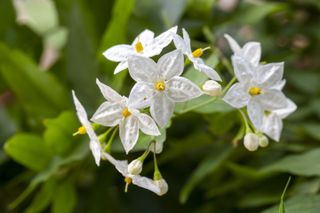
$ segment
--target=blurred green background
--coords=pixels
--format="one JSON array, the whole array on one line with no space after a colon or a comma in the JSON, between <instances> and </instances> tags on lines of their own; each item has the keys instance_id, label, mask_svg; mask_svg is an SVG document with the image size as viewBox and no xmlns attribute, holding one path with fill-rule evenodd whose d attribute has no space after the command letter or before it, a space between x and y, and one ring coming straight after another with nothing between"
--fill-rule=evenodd
<instances>
[{"instance_id":1,"label":"blurred green background","mask_svg":"<svg viewBox=\"0 0 320 213\"><path fill-rule=\"evenodd\" d=\"M287 213L320 213L320 72L320 0L285 0L281 1L239 0L90 0L55 0L49 8L41 8L39 0L30 8L37 17L31 25L18 25L12 1L0 0L0 145L0 212L186 212L278 212L280 198L289 176L293 176L284 199ZM124 180L109 163L105 162L97 168L89 151L88 140L85 136L71 137L80 124L75 116L70 91L74 89L91 116L102 100L94 81L96 77L126 95L133 84L126 71L114 77L113 72L116 64L108 61L102 55L103 51L116 44L129 43L142 31L147 28L158 34L175 25L186 28L190 34L195 48L211 45L212 49L206 53L207 63L215 67L223 78L225 85L232 77L226 68L231 52L223 36L224 32L232 35L241 44L253 40L262 42L262 60L268 62L285 61L286 95L298 105L298 110L284 122L284 129L280 143L271 142L269 146L252 153L245 150L240 139L235 147L232 142L241 124L239 114L219 101L202 109L177 116L168 130L163 152L159 157L160 169L169 186L169 191L163 198L135 186L130 186L128 193L124 193ZM153 171L151 157L145 165L144 174L151 177ZM47 65L44 60L57 55L55 63ZM133 159L141 154L138 149L128 159ZM115 152L116 157L124 158L124 154ZM50 53L43 57L44 48Z\"/></svg>"}]
</instances>

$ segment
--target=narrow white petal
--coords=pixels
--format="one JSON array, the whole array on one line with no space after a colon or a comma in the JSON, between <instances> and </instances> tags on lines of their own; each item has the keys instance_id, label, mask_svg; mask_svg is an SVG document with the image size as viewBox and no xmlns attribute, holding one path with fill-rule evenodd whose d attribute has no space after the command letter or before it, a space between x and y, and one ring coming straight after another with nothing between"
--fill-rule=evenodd
<instances>
[{"instance_id":1,"label":"narrow white petal","mask_svg":"<svg viewBox=\"0 0 320 213\"><path fill-rule=\"evenodd\" d=\"M232 58L232 62L235 74L237 78L240 82L245 82L252 79L254 73L254 69L253 65L249 62L242 58L237 56L233 56Z\"/></svg>"},{"instance_id":2,"label":"narrow white petal","mask_svg":"<svg viewBox=\"0 0 320 213\"><path fill-rule=\"evenodd\" d=\"M284 87L286 83L286 80L284 79L278 82L274 85L271 87L269 88L271 89L282 90Z\"/></svg>"},{"instance_id":3,"label":"narrow white petal","mask_svg":"<svg viewBox=\"0 0 320 213\"><path fill-rule=\"evenodd\" d=\"M122 103L117 103L107 102L103 102L105 103L101 104L91 119L92 121L101 125L106 126L112 127L118 125L123 116L122 115L122 109L123 111Z\"/></svg>"},{"instance_id":4,"label":"narrow white petal","mask_svg":"<svg viewBox=\"0 0 320 213\"><path fill-rule=\"evenodd\" d=\"M188 50L190 51L188 52L192 52L191 49L191 42L188 32L183 28L182 30L183 34L183 38Z\"/></svg>"},{"instance_id":5,"label":"narrow white petal","mask_svg":"<svg viewBox=\"0 0 320 213\"><path fill-rule=\"evenodd\" d=\"M156 122L159 126L161 128L165 127L165 125L166 125L173 114L174 109L175 105L163 92L160 92L156 95L155 95L151 104L150 111L151 115Z\"/></svg>"},{"instance_id":6,"label":"narrow white petal","mask_svg":"<svg viewBox=\"0 0 320 213\"><path fill-rule=\"evenodd\" d=\"M140 175L136 175L132 177L132 183L140 187L151 191L157 194L161 193L160 192L160 188L154 183L152 179L146 177L138 176Z\"/></svg>"},{"instance_id":7,"label":"narrow white petal","mask_svg":"<svg viewBox=\"0 0 320 213\"><path fill-rule=\"evenodd\" d=\"M296 110L297 108L296 104L294 102L287 98L287 107L272 111L276 114L282 119L286 118L288 116Z\"/></svg>"},{"instance_id":8,"label":"narrow white petal","mask_svg":"<svg viewBox=\"0 0 320 213\"><path fill-rule=\"evenodd\" d=\"M141 42L143 46L152 42L154 38L154 32L151 31L147 29L145 30L138 35L135 39L132 44L134 45L135 44L139 41Z\"/></svg>"},{"instance_id":9,"label":"narrow white petal","mask_svg":"<svg viewBox=\"0 0 320 213\"><path fill-rule=\"evenodd\" d=\"M116 74L128 68L128 64L127 60L125 61L121 61L117 66L114 71L114 74Z\"/></svg>"},{"instance_id":10,"label":"narrow white petal","mask_svg":"<svg viewBox=\"0 0 320 213\"><path fill-rule=\"evenodd\" d=\"M245 89L244 86L239 83L236 83L230 88L224 97L223 100L230 105L236 108L241 108L248 104L249 99L250 101L250 96Z\"/></svg>"},{"instance_id":11,"label":"narrow white petal","mask_svg":"<svg viewBox=\"0 0 320 213\"><path fill-rule=\"evenodd\" d=\"M255 101L255 98L252 98L249 102L247 107L248 115L252 123L256 129L260 130L262 125L264 112L259 102Z\"/></svg>"},{"instance_id":12,"label":"narrow white petal","mask_svg":"<svg viewBox=\"0 0 320 213\"><path fill-rule=\"evenodd\" d=\"M238 53L241 49L239 45L230 35L226 34L224 34L224 36L227 40L229 44L230 47L234 53Z\"/></svg>"},{"instance_id":13,"label":"narrow white petal","mask_svg":"<svg viewBox=\"0 0 320 213\"><path fill-rule=\"evenodd\" d=\"M129 73L134 80L138 82L148 82L153 83L155 79L157 79L158 76L157 65L153 60L145 57L132 55L129 59L128 62Z\"/></svg>"},{"instance_id":14,"label":"narrow white petal","mask_svg":"<svg viewBox=\"0 0 320 213\"><path fill-rule=\"evenodd\" d=\"M182 53L181 50L175 50L164 55L159 59L157 63L159 72L160 74L160 79L164 80L168 80L175 76L179 76L182 74L184 67L184 58Z\"/></svg>"},{"instance_id":15,"label":"narrow white petal","mask_svg":"<svg viewBox=\"0 0 320 213\"><path fill-rule=\"evenodd\" d=\"M194 65L195 69L196 69L204 73L211 79L217 81L222 81L222 80L218 73L212 68L204 64L198 64L194 63Z\"/></svg>"},{"instance_id":16,"label":"narrow white petal","mask_svg":"<svg viewBox=\"0 0 320 213\"><path fill-rule=\"evenodd\" d=\"M174 35L173 37L173 41L176 48L177 49L181 50L183 53L184 54L188 54L190 50L189 50L188 46L183 39L184 38L182 38L178 35Z\"/></svg>"},{"instance_id":17,"label":"narrow white petal","mask_svg":"<svg viewBox=\"0 0 320 213\"><path fill-rule=\"evenodd\" d=\"M247 42L243 47L241 51L242 57L246 58L245 59L250 61L253 65L257 66L259 64L261 57L261 46L259 42Z\"/></svg>"},{"instance_id":18,"label":"narrow white petal","mask_svg":"<svg viewBox=\"0 0 320 213\"><path fill-rule=\"evenodd\" d=\"M97 79L96 78L96 83L98 86L101 92L105 99L111 102L119 102L124 100L122 96L121 96L114 90L110 87L104 84Z\"/></svg>"},{"instance_id":19,"label":"narrow white petal","mask_svg":"<svg viewBox=\"0 0 320 213\"><path fill-rule=\"evenodd\" d=\"M287 99L281 91L275 90L268 90L258 96L256 97L258 98L260 103L262 104L263 108L270 111L283 108L286 108L288 103L287 100Z\"/></svg>"},{"instance_id":20,"label":"narrow white petal","mask_svg":"<svg viewBox=\"0 0 320 213\"><path fill-rule=\"evenodd\" d=\"M128 104L129 106L130 107L138 109L142 109L147 107L151 105L151 100L154 95L154 85L150 83L141 82L137 82L133 87L130 93L129 98Z\"/></svg>"},{"instance_id":21,"label":"narrow white petal","mask_svg":"<svg viewBox=\"0 0 320 213\"><path fill-rule=\"evenodd\" d=\"M274 86L275 85L279 84L283 76L283 63L269 63L271 64L262 65L258 66L258 68L256 72L256 80L262 87L269 88Z\"/></svg>"},{"instance_id":22,"label":"narrow white petal","mask_svg":"<svg viewBox=\"0 0 320 213\"><path fill-rule=\"evenodd\" d=\"M263 125L263 132L269 136L269 137L278 142L279 141L283 126L283 124L281 118L274 113L272 113L267 116L264 116Z\"/></svg>"},{"instance_id":23,"label":"narrow white petal","mask_svg":"<svg viewBox=\"0 0 320 213\"><path fill-rule=\"evenodd\" d=\"M148 135L156 136L160 135L160 132L154 120L148 115L143 113L140 113L136 115L139 121L139 127L141 130L143 132Z\"/></svg>"},{"instance_id":24,"label":"narrow white petal","mask_svg":"<svg viewBox=\"0 0 320 213\"><path fill-rule=\"evenodd\" d=\"M112 157L109 153L103 152L102 155L102 157L106 159L113 165L114 165L114 166L125 178L128 174L128 162L125 160L121 161L123 160L117 160Z\"/></svg>"},{"instance_id":25,"label":"narrow white petal","mask_svg":"<svg viewBox=\"0 0 320 213\"><path fill-rule=\"evenodd\" d=\"M127 60L128 55L134 53L134 50L132 46L130 45L116 45L106 50L103 54L107 59L113 61L118 62Z\"/></svg>"},{"instance_id":26,"label":"narrow white petal","mask_svg":"<svg viewBox=\"0 0 320 213\"><path fill-rule=\"evenodd\" d=\"M130 150L134 147L138 139L139 133L139 126L138 119L134 116L132 115L124 119L120 122L119 128L119 132L121 141L126 153L128 154Z\"/></svg>"},{"instance_id":27,"label":"narrow white petal","mask_svg":"<svg viewBox=\"0 0 320 213\"><path fill-rule=\"evenodd\" d=\"M87 114L84 108L80 102L77 98L73 90L72 92L73 98L76 109L77 115L81 123L84 127L90 139L90 148L94 157L96 163L99 167L101 155L101 146L99 140L94 131L92 128L91 124L88 120Z\"/></svg>"},{"instance_id":28,"label":"narrow white petal","mask_svg":"<svg viewBox=\"0 0 320 213\"><path fill-rule=\"evenodd\" d=\"M182 77L173 77L173 78L169 80L166 84L167 89L165 91L166 94L172 101L177 102L183 102L200 96L202 93L201 89L191 81L186 78Z\"/></svg>"}]
</instances>

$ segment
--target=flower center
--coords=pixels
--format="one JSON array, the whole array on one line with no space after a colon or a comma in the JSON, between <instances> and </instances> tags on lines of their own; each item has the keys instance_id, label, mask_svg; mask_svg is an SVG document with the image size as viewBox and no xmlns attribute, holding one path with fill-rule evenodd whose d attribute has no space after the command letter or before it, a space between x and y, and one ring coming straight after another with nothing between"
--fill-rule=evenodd
<instances>
[{"instance_id":1,"label":"flower center","mask_svg":"<svg viewBox=\"0 0 320 213\"><path fill-rule=\"evenodd\" d=\"M159 81L154 84L156 85L154 85L156 90L160 91L164 91L166 87L166 85L164 81Z\"/></svg>"},{"instance_id":2,"label":"flower center","mask_svg":"<svg viewBox=\"0 0 320 213\"><path fill-rule=\"evenodd\" d=\"M129 191L128 190L128 186L132 183L132 178L128 177L124 177L126 178L124 180L126 184L125 188L125 192Z\"/></svg>"},{"instance_id":3,"label":"flower center","mask_svg":"<svg viewBox=\"0 0 320 213\"><path fill-rule=\"evenodd\" d=\"M139 40L135 45L135 49L137 53L141 53L144 49L142 44Z\"/></svg>"},{"instance_id":4,"label":"flower center","mask_svg":"<svg viewBox=\"0 0 320 213\"><path fill-rule=\"evenodd\" d=\"M84 126L82 126L78 128L78 133L82 135L85 134L86 134L86 130Z\"/></svg>"},{"instance_id":5,"label":"flower center","mask_svg":"<svg viewBox=\"0 0 320 213\"><path fill-rule=\"evenodd\" d=\"M195 58L198 58L202 56L205 50L207 50L211 48L209 47L205 47L207 48L202 49L204 48L199 48L195 50L192 52L192 56Z\"/></svg>"},{"instance_id":6,"label":"flower center","mask_svg":"<svg viewBox=\"0 0 320 213\"><path fill-rule=\"evenodd\" d=\"M261 88L257 87L253 86L255 87L251 87L248 92L250 92L248 93L252 96L255 96L260 95L262 91L261 92Z\"/></svg>"},{"instance_id":7,"label":"flower center","mask_svg":"<svg viewBox=\"0 0 320 213\"><path fill-rule=\"evenodd\" d=\"M131 115L131 113L128 109L128 107L125 107L122 112L122 114L125 118Z\"/></svg>"}]
</instances>

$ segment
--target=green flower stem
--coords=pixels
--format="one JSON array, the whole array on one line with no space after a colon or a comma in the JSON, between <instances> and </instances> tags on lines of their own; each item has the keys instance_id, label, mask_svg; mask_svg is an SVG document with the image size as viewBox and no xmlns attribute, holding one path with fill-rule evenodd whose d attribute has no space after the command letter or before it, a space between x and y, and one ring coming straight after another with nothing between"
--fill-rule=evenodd
<instances>
[{"instance_id":1,"label":"green flower stem","mask_svg":"<svg viewBox=\"0 0 320 213\"><path fill-rule=\"evenodd\" d=\"M248 120L244 112L240 109L237 111L239 111L242 117L243 121L245 125L245 132L248 133L252 132L252 131L249 125Z\"/></svg>"},{"instance_id":2,"label":"green flower stem","mask_svg":"<svg viewBox=\"0 0 320 213\"><path fill-rule=\"evenodd\" d=\"M157 180L163 179L162 178L162 176L159 170L156 156L155 152L153 153L154 159L154 178L152 179Z\"/></svg>"},{"instance_id":3,"label":"green flower stem","mask_svg":"<svg viewBox=\"0 0 320 213\"><path fill-rule=\"evenodd\" d=\"M105 147L104 146L104 151L110 153L111 149L111 146L114 140L113 140L115 136L116 131L117 133L118 128L119 127L115 128Z\"/></svg>"},{"instance_id":4,"label":"green flower stem","mask_svg":"<svg viewBox=\"0 0 320 213\"><path fill-rule=\"evenodd\" d=\"M142 162L144 162L145 159L148 155L150 151L148 148L146 151L145 149L145 152L137 159L140 160Z\"/></svg>"},{"instance_id":5,"label":"green flower stem","mask_svg":"<svg viewBox=\"0 0 320 213\"><path fill-rule=\"evenodd\" d=\"M106 139L109 134L114 128L113 126L112 128L110 128L104 133L100 135L99 135L98 139L99 137L99 141L101 145Z\"/></svg>"}]
</instances>

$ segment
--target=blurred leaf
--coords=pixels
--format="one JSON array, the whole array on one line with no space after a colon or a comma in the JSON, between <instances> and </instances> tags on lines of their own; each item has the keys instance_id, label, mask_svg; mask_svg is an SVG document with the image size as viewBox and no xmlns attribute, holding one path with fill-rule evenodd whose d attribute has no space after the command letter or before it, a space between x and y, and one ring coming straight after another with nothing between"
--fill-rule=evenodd
<instances>
[{"instance_id":1,"label":"blurred leaf","mask_svg":"<svg viewBox=\"0 0 320 213\"><path fill-rule=\"evenodd\" d=\"M319 88L318 84L320 80L320 77L318 73L312 72L301 72L295 71L297 72L292 72L292 74L287 78L290 80L291 84L295 86L298 89L307 94L315 94L318 90L319 92Z\"/></svg>"},{"instance_id":2,"label":"blurred leaf","mask_svg":"<svg viewBox=\"0 0 320 213\"><path fill-rule=\"evenodd\" d=\"M210 124L209 128L211 129L209 130L215 134L220 135L226 134L234 125L237 120L237 114L235 113L225 113L221 112L219 113L215 113L208 115L205 116L206 119ZM217 109L217 106L214 107ZM217 101L216 104L218 104Z\"/></svg>"},{"instance_id":3,"label":"blurred leaf","mask_svg":"<svg viewBox=\"0 0 320 213\"><path fill-rule=\"evenodd\" d=\"M315 175L320 176L320 148L315 148L307 152L301 153L303 154L290 155L283 158L267 166L261 170L262 173L277 172L288 172L292 174L304 176L311 176Z\"/></svg>"},{"instance_id":4,"label":"blurred leaf","mask_svg":"<svg viewBox=\"0 0 320 213\"><path fill-rule=\"evenodd\" d=\"M68 99L66 89L48 72L42 72L32 60L21 52L17 51L11 50L4 45L0 43L0 60L1 64L0 71L7 83L19 99L21 103L31 114L40 118L55 116L59 111L68 107L70 103Z\"/></svg>"},{"instance_id":5,"label":"blurred leaf","mask_svg":"<svg viewBox=\"0 0 320 213\"><path fill-rule=\"evenodd\" d=\"M67 41L67 37L68 33L67 29L63 27L59 27L49 34L46 35L44 39L45 39L44 42L46 46L52 47L56 49L56 50L60 50L66 43Z\"/></svg>"},{"instance_id":6,"label":"blurred leaf","mask_svg":"<svg viewBox=\"0 0 320 213\"><path fill-rule=\"evenodd\" d=\"M75 189L73 184L69 181L64 181L60 183L59 183L55 191L55 195L53 198L52 212L55 213L61 213L61 212L65 213L74 212L74 209L76 204L76 200L77 198Z\"/></svg>"},{"instance_id":7,"label":"blurred leaf","mask_svg":"<svg viewBox=\"0 0 320 213\"><path fill-rule=\"evenodd\" d=\"M193 172L188 180L183 187L180 193L180 197L179 199L181 203L185 203L187 200L194 187L207 175L212 172L216 171L223 162L230 154L232 151L232 149L229 145L228 147L224 147L221 149L216 149L211 153L205 157L195 170Z\"/></svg>"},{"instance_id":8,"label":"blurred leaf","mask_svg":"<svg viewBox=\"0 0 320 213\"><path fill-rule=\"evenodd\" d=\"M304 122L303 127L307 133L308 134L314 138L320 141L320 124L318 123L305 123Z\"/></svg>"},{"instance_id":9,"label":"blurred leaf","mask_svg":"<svg viewBox=\"0 0 320 213\"><path fill-rule=\"evenodd\" d=\"M22 134L17 134L8 140L5 145L4 148L7 154L11 156L14 160L27 167L33 170L40 171L44 169L48 164L52 156L50 149L46 145L43 139L37 135L29 134L24 134L20 133Z\"/></svg>"}]
</instances>

